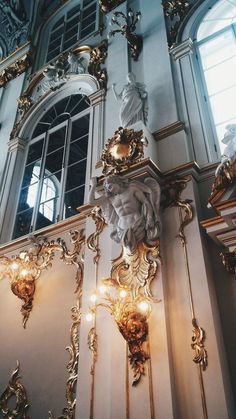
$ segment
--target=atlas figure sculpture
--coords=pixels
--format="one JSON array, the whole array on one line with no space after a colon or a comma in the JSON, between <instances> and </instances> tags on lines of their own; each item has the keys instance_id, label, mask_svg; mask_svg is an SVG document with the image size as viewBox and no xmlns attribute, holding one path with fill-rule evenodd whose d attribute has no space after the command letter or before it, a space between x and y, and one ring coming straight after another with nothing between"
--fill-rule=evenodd
<instances>
[{"instance_id":1,"label":"atlas figure sculpture","mask_svg":"<svg viewBox=\"0 0 236 419\"><path fill-rule=\"evenodd\" d=\"M126 181L118 175L107 176L103 184L105 194L101 195L95 199L95 194L97 183L96 177L91 179L91 187L89 195L89 204L94 205L100 205L105 219L114 227L111 233L111 237L116 243L121 243L132 253L136 248L138 243L143 240L150 245L154 244L160 235L161 225L159 215L160 193L160 187L156 180L149 178L145 178L144 183L137 181Z\"/></svg>"}]
</instances>

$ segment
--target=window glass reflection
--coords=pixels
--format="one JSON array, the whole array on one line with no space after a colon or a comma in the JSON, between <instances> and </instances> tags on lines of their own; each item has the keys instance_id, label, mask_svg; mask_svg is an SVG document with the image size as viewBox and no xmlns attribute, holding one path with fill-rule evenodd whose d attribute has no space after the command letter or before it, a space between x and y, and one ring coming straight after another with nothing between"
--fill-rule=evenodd
<instances>
[{"instance_id":1,"label":"window glass reflection","mask_svg":"<svg viewBox=\"0 0 236 419\"><path fill-rule=\"evenodd\" d=\"M67 218L74 215L78 214L78 207L82 205L83 205L84 195L84 185L81 186L73 190L66 193L65 194L65 201L63 218Z\"/></svg>"}]
</instances>

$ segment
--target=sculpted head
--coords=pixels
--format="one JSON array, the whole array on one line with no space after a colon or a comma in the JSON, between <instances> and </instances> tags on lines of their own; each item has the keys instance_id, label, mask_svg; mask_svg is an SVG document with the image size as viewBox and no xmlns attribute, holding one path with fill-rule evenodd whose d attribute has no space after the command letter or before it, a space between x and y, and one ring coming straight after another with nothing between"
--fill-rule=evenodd
<instances>
[{"instance_id":1,"label":"sculpted head","mask_svg":"<svg viewBox=\"0 0 236 419\"><path fill-rule=\"evenodd\" d=\"M135 83L135 75L131 72L130 71L127 75L127 79L128 83Z\"/></svg>"},{"instance_id":2,"label":"sculpted head","mask_svg":"<svg viewBox=\"0 0 236 419\"><path fill-rule=\"evenodd\" d=\"M114 175L110 175L112 176L109 176L104 180L103 185L105 192L106 196L112 196L121 193L125 186L125 182L120 176Z\"/></svg>"}]
</instances>

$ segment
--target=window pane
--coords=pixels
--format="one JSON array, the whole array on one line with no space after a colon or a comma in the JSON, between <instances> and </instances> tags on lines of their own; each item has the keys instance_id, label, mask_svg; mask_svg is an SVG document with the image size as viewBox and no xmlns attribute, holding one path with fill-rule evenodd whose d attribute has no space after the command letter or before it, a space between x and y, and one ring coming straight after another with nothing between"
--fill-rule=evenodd
<instances>
[{"instance_id":1,"label":"window pane","mask_svg":"<svg viewBox=\"0 0 236 419\"><path fill-rule=\"evenodd\" d=\"M88 133L89 129L89 115L87 115L73 122L72 129L71 140L73 141L77 139L82 137Z\"/></svg>"},{"instance_id":2,"label":"window pane","mask_svg":"<svg viewBox=\"0 0 236 419\"><path fill-rule=\"evenodd\" d=\"M82 15L82 20L83 20L92 13L96 10L96 3L93 4L85 9L83 10Z\"/></svg>"},{"instance_id":3,"label":"window pane","mask_svg":"<svg viewBox=\"0 0 236 419\"><path fill-rule=\"evenodd\" d=\"M80 10L80 5L76 6L70 10L67 14L67 19L68 19L72 16L79 12Z\"/></svg>"},{"instance_id":4,"label":"window pane","mask_svg":"<svg viewBox=\"0 0 236 419\"><path fill-rule=\"evenodd\" d=\"M54 32L53 31L50 37L50 43L57 38L61 36L64 32L64 26L61 26L59 29Z\"/></svg>"},{"instance_id":5,"label":"window pane","mask_svg":"<svg viewBox=\"0 0 236 419\"><path fill-rule=\"evenodd\" d=\"M85 7L94 1L95 0L84 0L83 3L83 7Z\"/></svg>"},{"instance_id":6,"label":"window pane","mask_svg":"<svg viewBox=\"0 0 236 419\"><path fill-rule=\"evenodd\" d=\"M61 129L54 132L50 134L48 146L47 154L51 153L51 152L56 150L62 147L64 147L65 141L65 139L66 127L61 128Z\"/></svg>"},{"instance_id":7,"label":"window pane","mask_svg":"<svg viewBox=\"0 0 236 419\"><path fill-rule=\"evenodd\" d=\"M225 32L217 37L207 42L199 47L200 52L202 61L203 69L206 69L215 65L233 56L235 56L236 52L235 38L232 30L230 28L229 31Z\"/></svg>"},{"instance_id":8,"label":"window pane","mask_svg":"<svg viewBox=\"0 0 236 419\"><path fill-rule=\"evenodd\" d=\"M71 191L65 194L65 198L64 215L63 213L65 219L76 214L78 214L78 212L77 208L82 205L83 205L84 201L84 185Z\"/></svg>"},{"instance_id":9,"label":"window pane","mask_svg":"<svg viewBox=\"0 0 236 419\"><path fill-rule=\"evenodd\" d=\"M78 27L79 20L78 16L75 16L73 19L69 20L66 24L66 32L71 29L75 27Z\"/></svg>"},{"instance_id":10,"label":"window pane","mask_svg":"<svg viewBox=\"0 0 236 419\"><path fill-rule=\"evenodd\" d=\"M31 225L32 213L32 209L30 209L26 211L19 214L17 214L16 219L15 227L13 235L13 239L20 237L24 235L29 234Z\"/></svg>"},{"instance_id":11,"label":"window pane","mask_svg":"<svg viewBox=\"0 0 236 419\"><path fill-rule=\"evenodd\" d=\"M74 163L87 157L88 140L88 136L83 137L83 138L76 141L71 144L70 148L69 161L69 165L70 165Z\"/></svg>"},{"instance_id":12,"label":"window pane","mask_svg":"<svg viewBox=\"0 0 236 419\"><path fill-rule=\"evenodd\" d=\"M45 174L48 175L60 171L62 167L62 164L64 152L64 148L58 150L57 151L52 153L47 156L45 166Z\"/></svg>"},{"instance_id":13,"label":"window pane","mask_svg":"<svg viewBox=\"0 0 236 419\"><path fill-rule=\"evenodd\" d=\"M95 21L94 23L85 29L81 31L81 38L83 38L88 35L92 33L95 29Z\"/></svg>"},{"instance_id":14,"label":"window pane","mask_svg":"<svg viewBox=\"0 0 236 419\"><path fill-rule=\"evenodd\" d=\"M229 89L210 98L211 106L212 106L213 116L216 124L223 123L223 122L235 117L236 115L235 101L236 93L236 87L232 87L234 88Z\"/></svg>"},{"instance_id":15,"label":"window pane","mask_svg":"<svg viewBox=\"0 0 236 419\"><path fill-rule=\"evenodd\" d=\"M39 178L39 174L40 162L39 160L38 162L30 164L31 165L26 166L23 180L22 185L22 187L25 187L29 185L30 184L37 182Z\"/></svg>"},{"instance_id":16,"label":"window pane","mask_svg":"<svg viewBox=\"0 0 236 419\"><path fill-rule=\"evenodd\" d=\"M33 144L29 147L28 155L26 164L28 165L28 164L37 160L40 158L41 158L43 145L43 140L40 140Z\"/></svg>"},{"instance_id":17,"label":"window pane","mask_svg":"<svg viewBox=\"0 0 236 419\"><path fill-rule=\"evenodd\" d=\"M64 17L61 18L57 21L53 27L53 30L57 28L58 26L62 25L64 21Z\"/></svg>"},{"instance_id":18,"label":"window pane","mask_svg":"<svg viewBox=\"0 0 236 419\"><path fill-rule=\"evenodd\" d=\"M77 42L77 35L74 36L64 43L64 49L67 49L72 46Z\"/></svg>"},{"instance_id":19,"label":"window pane","mask_svg":"<svg viewBox=\"0 0 236 419\"><path fill-rule=\"evenodd\" d=\"M197 39L198 41L205 38L210 35L215 33L220 30L228 26L234 22L236 17L236 5L233 5L231 0L221 0L216 3L205 16L202 23L199 27L197 35Z\"/></svg>"},{"instance_id":20,"label":"window pane","mask_svg":"<svg viewBox=\"0 0 236 419\"><path fill-rule=\"evenodd\" d=\"M64 40L67 41L73 37L74 37L74 35L76 36L78 32L78 26L76 26L70 30L67 31L65 35Z\"/></svg>"},{"instance_id":21,"label":"window pane","mask_svg":"<svg viewBox=\"0 0 236 419\"><path fill-rule=\"evenodd\" d=\"M53 203L42 203L39 208L39 213L38 211L36 222L36 227L35 225L36 230L39 229L46 227L50 225L57 220L53 220L52 213L50 212L51 204L53 209ZM49 218L46 216L49 215ZM53 210L52 211L53 213Z\"/></svg>"},{"instance_id":22,"label":"window pane","mask_svg":"<svg viewBox=\"0 0 236 419\"><path fill-rule=\"evenodd\" d=\"M25 210L29 208L33 208L35 205L35 203L37 195L38 187L38 183L35 183L26 188L22 188L21 191L18 207L17 211L19 212Z\"/></svg>"},{"instance_id":23,"label":"window pane","mask_svg":"<svg viewBox=\"0 0 236 419\"><path fill-rule=\"evenodd\" d=\"M86 160L85 160L68 167L67 176L66 187L66 191L68 191L76 187L77 186L83 185L85 183L86 167Z\"/></svg>"},{"instance_id":24,"label":"window pane","mask_svg":"<svg viewBox=\"0 0 236 419\"><path fill-rule=\"evenodd\" d=\"M96 12L94 12L85 19L84 18L81 26L82 32L84 29L85 28L96 21Z\"/></svg>"},{"instance_id":25,"label":"window pane","mask_svg":"<svg viewBox=\"0 0 236 419\"><path fill-rule=\"evenodd\" d=\"M211 95L218 92L226 89L236 84L236 56L232 58L231 58L215 67L214 67L210 69L205 72L205 76L209 95Z\"/></svg>"},{"instance_id":26,"label":"window pane","mask_svg":"<svg viewBox=\"0 0 236 419\"><path fill-rule=\"evenodd\" d=\"M48 61L50 61L54 58L61 52L59 47L53 51L48 53L47 60Z\"/></svg>"}]
</instances>

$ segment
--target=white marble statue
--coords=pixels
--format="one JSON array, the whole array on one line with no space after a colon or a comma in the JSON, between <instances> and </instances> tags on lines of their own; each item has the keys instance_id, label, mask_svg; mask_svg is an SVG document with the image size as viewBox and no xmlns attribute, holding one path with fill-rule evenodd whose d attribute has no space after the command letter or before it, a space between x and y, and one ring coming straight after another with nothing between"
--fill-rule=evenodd
<instances>
[{"instance_id":1,"label":"white marble statue","mask_svg":"<svg viewBox=\"0 0 236 419\"><path fill-rule=\"evenodd\" d=\"M224 150L224 153L221 158L221 162L218 166L215 173L215 177L219 175L225 163L231 160L231 161L235 161L236 159L236 124L229 124L225 127L226 131L222 140L222 143L226 144L226 146Z\"/></svg>"},{"instance_id":2,"label":"white marble statue","mask_svg":"<svg viewBox=\"0 0 236 419\"><path fill-rule=\"evenodd\" d=\"M115 84L112 84L112 89L116 100L121 100L120 117L120 123L123 128L128 127L136 122L142 120L145 124L147 117L147 106L146 108L147 93L145 90L145 85L141 83L135 82L135 77L133 73L128 73L127 78L128 83L124 86L120 94L116 93Z\"/></svg>"},{"instance_id":3,"label":"white marble statue","mask_svg":"<svg viewBox=\"0 0 236 419\"><path fill-rule=\"evenodd\" d=\"M137 181L126 181L117 175L107 176L103 184L105 192L105 194L95 199L95 193L97 182L96 178L91 178L91 187L89 195L89 203L92 205L99 205L104 215L108 222L113 225L113 230L111 234L111 238L118 243L122 243L130 252L134 251L138 243L143 239L148 244L153 244L160 235L161 225L159 217L160 193L160 187L156 180L149 178L145 178L144 183Z\"/></svg>"},{"instance_id":4,"label":"white marble statue","mask_svg":"<svg viewBox=\"0 0 236 419\"><path fill-rule=\"evenodd\" d=\"M83 64L82 65L83 59L83 58L71 52L69 52L68 57L68 61L70 65L70 67L69 72L71 73L80 74L84 74L85 72L85 68Z\"/></svg>"}]
</instances>

